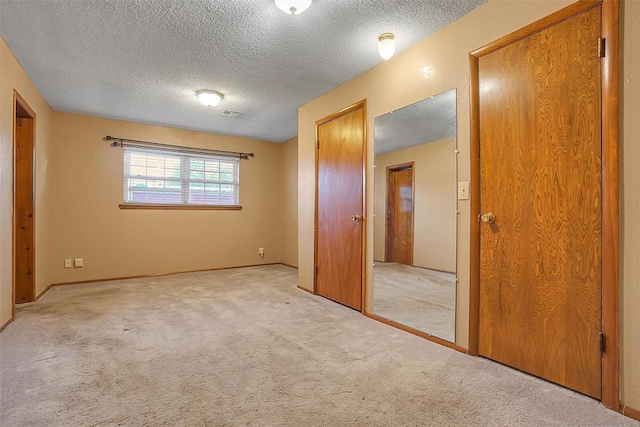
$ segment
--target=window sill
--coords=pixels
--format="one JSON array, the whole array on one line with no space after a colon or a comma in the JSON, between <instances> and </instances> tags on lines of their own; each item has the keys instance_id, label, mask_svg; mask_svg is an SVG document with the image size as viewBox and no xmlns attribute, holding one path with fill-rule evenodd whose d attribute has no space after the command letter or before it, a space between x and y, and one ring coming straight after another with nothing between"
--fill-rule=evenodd
<instances>
[{"instance_id":1,"label":"window sill","mask_svg":"<svg viewBox=\"0 0 640 427\"><path fill-rule=\"evenodd\" d=\"M128 209L141 210L223 210L230 211L228 210L237 211L242 210L242 206L238 205L189 205L149 204L120 204L118 208L128 210Z\"/></svg>"}]
</instances>

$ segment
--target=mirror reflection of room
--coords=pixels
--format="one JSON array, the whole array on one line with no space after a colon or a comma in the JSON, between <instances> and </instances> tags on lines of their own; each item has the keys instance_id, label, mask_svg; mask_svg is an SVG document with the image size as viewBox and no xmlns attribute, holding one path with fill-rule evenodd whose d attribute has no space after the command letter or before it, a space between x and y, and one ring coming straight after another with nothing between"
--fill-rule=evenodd
<instances>
[{"instance_id":1,"label":"mirror reflection of room","mask_svg":"<svg viewBox=\"0 0 640 427\"><path fill-rule=\"evenodd\" d=\"M456 194L456 90L451 90L375 118L375 189L373 311L376 315L451 342L455 342L457 205Z\"/></svg>"}]
</instances>

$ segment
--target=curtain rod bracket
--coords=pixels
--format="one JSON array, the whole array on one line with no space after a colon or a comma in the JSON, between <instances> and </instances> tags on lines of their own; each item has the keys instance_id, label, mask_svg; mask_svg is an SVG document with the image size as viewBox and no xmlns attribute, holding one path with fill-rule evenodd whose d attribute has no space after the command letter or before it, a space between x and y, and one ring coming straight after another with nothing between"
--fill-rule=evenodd
<instances>
[{"instance_id":1,"label":"curtain rod bracket","mask_svg":"<svg viewBox=\"0 0 640 427\"><path fill-rule=\"evenodd\" d=\"M108 134L105 138L105 140L109 141L113 141L110 145L114 147L116 147L122 144L122 143L121 139L120 141L116 139L109 135Z\"/></svg>"}]
</instances>

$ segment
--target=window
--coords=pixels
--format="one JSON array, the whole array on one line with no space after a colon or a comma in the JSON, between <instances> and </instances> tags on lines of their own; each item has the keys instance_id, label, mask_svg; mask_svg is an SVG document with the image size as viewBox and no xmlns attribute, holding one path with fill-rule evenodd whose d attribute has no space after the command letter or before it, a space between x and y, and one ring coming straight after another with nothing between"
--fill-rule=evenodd
<instances>
[{"instance_id":1,"label":"window","mask_svg":"<svg viewBox=\"0 0 640 427\"><path fill-rule=\"evenodd\" d=\"M186 154L168 150L133 147L124 147L124 177L123 184L125 204L220 206L239 206L239 159L205 154Z\"/></svg>"}]
</instances>

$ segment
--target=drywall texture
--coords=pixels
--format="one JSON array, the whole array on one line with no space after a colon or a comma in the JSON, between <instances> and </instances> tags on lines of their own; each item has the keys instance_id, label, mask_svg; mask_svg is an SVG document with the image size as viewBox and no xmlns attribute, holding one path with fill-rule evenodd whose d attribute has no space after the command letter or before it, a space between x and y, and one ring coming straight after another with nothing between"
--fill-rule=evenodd
<instances>
[{"instance_id":1,"label":"drywall texture","mask_svg":"<svg viewBox=\"0 0 640 427\"><path fill-rule=\"evenodd\" d=\"M161 123L171 126L280 142L296 135L296 108L361 73L381 60L375 53L379 27L370 24L384 18L384 30L396 32L398 52L487 0L458 0L454 2L390 0L378 1L323 1L296 17L282 13L271 0L196 0L192 1L144 0L122 0L113 2L97 0L13 1L1 0L0 5L0 30L29 73L56 110L149 123ZM202 88L218 89L226 95L219 109L205 109L197 102L193 91ZM223 108L244 112L232 121L220 114Z\"/></svg>"},{"instance_id":2,"label":"drywall texture","mask_svg":"<svg viewBox=\"0 0 640 427\"><path fill-rule=\"evenodd\" d=\"M281 158L281 173L282 191L281 214L281 262L290 266L298 267L298 243L297 239L298 223L297 200L298 200L297 189L297 179L298 181L297 169L298 137L295 137L280 144Z\"/></svg>"},{"instance_id":3,"label":"drywall texture","mask_svg":"<svg viewBox=\"0 0 640 427\"><path fill-rule=\"evenodd\" d=\"M640 216L640 170L637 163L640 158L640 124L638 120L638 106L640 106L640 35L640 2L633 0L623 1L623 71L621 83L623 88L622 107L622 166L621 185L622 197L621 252L622 263L621 278L621 293L622 377L623 403L631 407L640 410L640 324L640 311L637 306L640 299Z\"/></svg>"},{"instance_id":4,"label":"drywall texture","mask_svg":"<svg viewBox=\"0 0 640 427\"><path fill-rule=\"evenodd\" d=\"M413 265L448 272L456 272L456 169L455 138L449 138L443 140L425 143L375 156L375 195L373 201L375 205L374 230L374 260L385 261L385 247L386 223L385 219L387 167L406 163L414 162L414 210Z\"/></svg>"},{"instance_id":5,"label":"drywall texture","mask_svg":"<svg viewBox=\"0 0 640 427\"><path fill-rule=\"evenodd\" d=\"M51 170L50 166L51 152L51 130L52 110L33 84L13 55L2 38L0 38L0 327L11 319L13 295L12 270L13 161L14 90L18 92L36 114L35 180L36 192L35 196L36 266L36 296L45 290L50 281L50 246L51 226L50 222L51 202Z\"/></svg>"},{"instance_id":6,"label":"drywall texture","mask_svg":"<svg viewBox=\"0 0 640 427\"><path fill-rule=\"evenodd\" d=\"M53 279L55 283L235 266L280 262L280 202L281 198L280 145L261 141L56 112L53 135L55 171L53 179L54 190ZM203 147L255 153L255 157L240 162L240 203L244 208L240 211L198 210L120 210L119 205L123 200L122 187L123 151L103 140L106 135L195 147ZM64 258L84 258L84 268L64 269ZM266 249L264 258L258 256L258 247Z\"/></svg>"}]
</instances>

